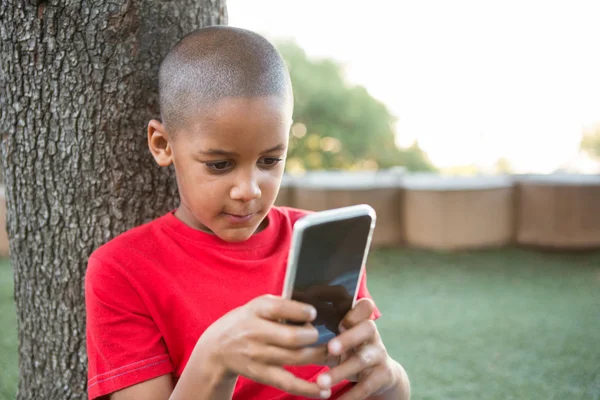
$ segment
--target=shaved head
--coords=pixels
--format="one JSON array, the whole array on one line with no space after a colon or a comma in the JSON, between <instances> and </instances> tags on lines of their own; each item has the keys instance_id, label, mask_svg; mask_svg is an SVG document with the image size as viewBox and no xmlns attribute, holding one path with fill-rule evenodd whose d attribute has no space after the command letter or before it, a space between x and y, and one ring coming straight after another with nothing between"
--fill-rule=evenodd
<instances>
[{"instance_id":1,"label":"shaved head","mask_svg":"<svg viewBox=\"0 0 600 400\"><path fill-rule=\"evenodd\" d=\"M191 118L203 114L210 113L216 103L226 97L243 97L276 96L281 97L282 101L292 103L292 93L289 75L282 57L273 45L263 37L248 30L220 25L201 28L188 34L175 45L162 61L159 73L159 96L161 117L164 125L173 134L191 122Z\"/></svg>"}]
</instances>

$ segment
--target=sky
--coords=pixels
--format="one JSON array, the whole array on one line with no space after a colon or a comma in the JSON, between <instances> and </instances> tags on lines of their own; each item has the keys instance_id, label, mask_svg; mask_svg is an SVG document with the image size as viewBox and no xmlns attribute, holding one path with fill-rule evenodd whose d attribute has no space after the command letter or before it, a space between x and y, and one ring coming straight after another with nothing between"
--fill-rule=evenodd
<instances>
[{"instance_id":1,"label":"sky","mask_svg":"<svg viewBox=\"0 0 600 400\"><path fill-rule=\"evenodd\" d=\"M580 158L578 147L584 128L600 121L600 1L507 0L503 1L468 0L376 0L364 1L344 0L227 0L229 25L254 30L270 39L294 38L312 58L333 58L343 65L349 83L363 85L375 97L385 103L398 120L396 131L398 145L408 146L416 139L435 164L441 168L471 164L491 167L500 156L506 158L517 172L548 173L566 163L576 164L583 172L596 171L598 163Z\"/></svg>"}]
</instances>

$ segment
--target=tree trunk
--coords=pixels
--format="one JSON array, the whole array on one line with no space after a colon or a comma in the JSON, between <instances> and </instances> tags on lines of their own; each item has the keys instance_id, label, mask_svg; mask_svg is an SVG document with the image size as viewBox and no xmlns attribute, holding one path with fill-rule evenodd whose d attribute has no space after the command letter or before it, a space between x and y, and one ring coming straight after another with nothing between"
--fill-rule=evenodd
<instances>
[{"instance_id":1,"label":"tree trunk","mask_svg":"<svg viewBox=\"0 0 600 400\"><path fill-rule=\"evenodd\" d=\"M0 133L2 137L2 156L5 173L11 260L14 271L19 342L20 378L17 399L84 399L86 395L85 311L83 285L88 255L97 247L121 232L150 220L176 206L176 189L172 170L162 170L154 164L146 144L146 125L149 118L158 117L157 72L162 57L179 38L197 27L227 23L225 0L0 0Z\"/></svg>"}]
</instances>

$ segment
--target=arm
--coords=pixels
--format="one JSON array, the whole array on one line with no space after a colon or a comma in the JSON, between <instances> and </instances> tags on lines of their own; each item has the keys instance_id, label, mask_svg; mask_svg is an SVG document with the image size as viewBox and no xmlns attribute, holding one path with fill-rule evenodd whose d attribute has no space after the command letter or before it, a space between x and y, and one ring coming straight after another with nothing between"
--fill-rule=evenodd
<instances>
[{"instance_id":1,"label":"arm","mask_svg":"<svg viewBox=\"0 0 600 400\"><path fill-rule=\"evenodd\" d=\"M168 399L173 389L172 379L170 374L166 374L150 380L126 388L113 393L100 399L101 400L107 399L114 400L135 400L139 399L154 400L164 400Z\"/></svg>"},{"instance_id":2,"label":"arm","mask_svg":"<svg viewBox=\"0 0 600 400\"><path fill-rule=\"evenodd\" d=\"M317 382L323 389L329 388L345 379L356 382L353 388L344 395L340 400L410 400L410 384L406 373L403 367L389 356L382 341L374 321L370 318L374 310L374 303L369 299L361 299L345 317L340 325L340 334L328 343L329 354L339 357L338 364L329 371L319 375Z\"/></svg>"},{"instance_id":3,"label":"arm","mask_svg":"<svg viewBox=\"0 0 600 400\"><path fill-rule=\"evenodd\" d=\"M110 396L110 400L131 400L135 399L162 400L183 400L192 399L231 400L238 376L244 376L256 382L275 387L292 394L312 398L322 398L323 390L317 385L299 378L283 368L282 365L302 365L322 363L326 360L327 350L324 346L312 348L307 346L317 341L318 334L316 329L307 323L316 317L316 312L312 307L296 302L268 295L256 299L222 317L208 328L199 339L177 384L174 388L169 373L158 378L145 381L114 393ZM283 320L305 321L303 326L282 325L276 321ZM326 396L330 391L324 390Z\"/></svg>"},{"instance_id":4,"label":"arm","mask_svg":"<svg viewBox=\"0 0 600 400\"><path fill-rule=\"evenodd\" d=\"M214 360L206 359L202 357L204 351L197 345L192 354L189 361L180 378L178 383L169 400L182 400L186 399L203 400L231 400L237 379L237 375L228 372Z\"/></svg>"},{"instance_id":5,"label":"arm","mask_svg":"<svg viewBox=\"0 0 600 400\"><path fill-rule=\"evenodd\" d=\"M202 399L231 400L236 381L235 377L228 377L215 371L211 368L203 368L207 365L201 362L197 362L192 354L190 361L176 387L174 389L171 375L167 374L132 386L118 391L111 394L107 399L114 400L137 400L139 399L150 400Z\"/></svg>"},{"instance_id":6,"label":"arm","mask_svg":"<svg viewBox=\"0 0 600 400\"><path fill-rule=\"evenodd\" d=\"M395 379L395 383L393 387L389 389L385 392L379 395L373 395L367 400L409 400L411 391L410 388L410 382L407 374L405 370L401 365L391 358L389 360Z\"/></svg>"}]
</instances>

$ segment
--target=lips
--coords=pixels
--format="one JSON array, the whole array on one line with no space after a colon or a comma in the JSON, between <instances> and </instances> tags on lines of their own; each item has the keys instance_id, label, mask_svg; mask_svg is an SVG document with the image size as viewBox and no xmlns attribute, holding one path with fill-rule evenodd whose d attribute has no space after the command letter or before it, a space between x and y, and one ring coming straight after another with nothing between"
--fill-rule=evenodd
<instances>
[{"instance_id":1,"label":"lips","mask_svg":"<svg viewBox=\"0 0 600 400\"><path fill-rule=\"evenodd\" d=\"M242 223L250 221L251 219L257 215L258 215L258 212L237 212L235 213L223 212L223 214L227 220L233 223Z\"/></svg>"},{"instance_id":2,"label":"lips","mask_svg":"<svg viewBox=\"0 0 600 400\"><path fill-rule=\"evenodd\" d=\"M239 212L233 213L227 212L223 212L223 214L235 217L242 218L250 216L257 214L257 212Z\"/></svg>"}]
</instances>

